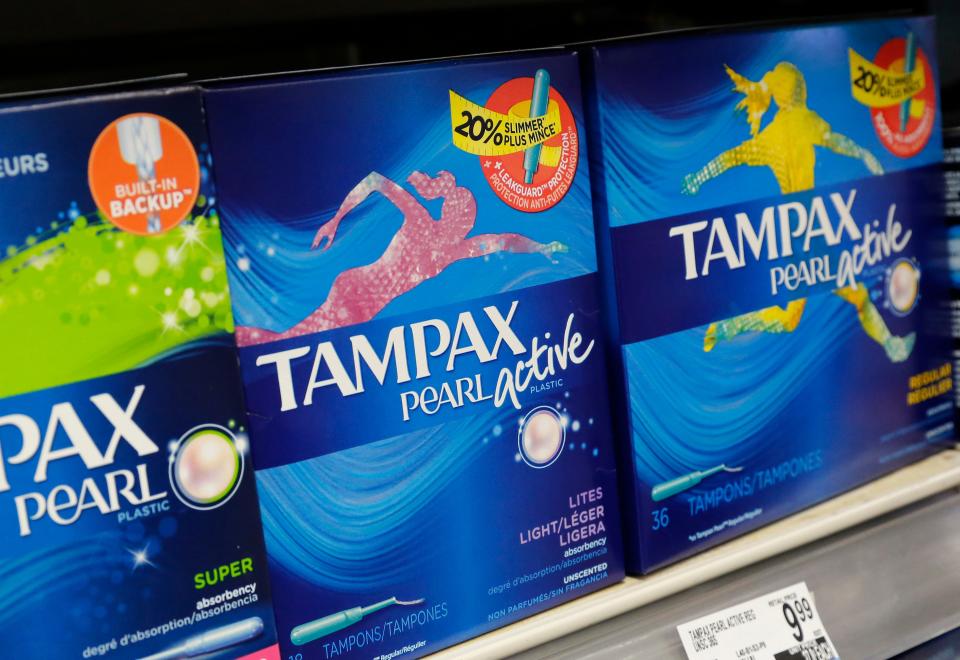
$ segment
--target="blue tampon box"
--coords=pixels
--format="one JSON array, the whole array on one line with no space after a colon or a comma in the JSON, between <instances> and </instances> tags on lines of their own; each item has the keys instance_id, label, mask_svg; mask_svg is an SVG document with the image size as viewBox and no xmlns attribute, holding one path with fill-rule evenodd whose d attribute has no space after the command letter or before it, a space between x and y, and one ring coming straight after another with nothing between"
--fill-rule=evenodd
<instances>
[{"instance_id":1,"label":"blue tampon box","mask_svg":"<svg viewBox=\"0 0 960 660\"><path fill-rule=\"evenodd\" d=\"M183 658L279 660L262 532L233 336L227 282L200 91L195 86L132 92L119 90L9 102L0 109L0 132L5 151L0 161L0 480L0 642L4 657L32 660L60 658Z\"/></svg>"},{"instance_id":2,"label":"blue tampon box","mask_svg":"<svg viewBox=\"0 0 960 660\"><path fill-rule=\"evenodd\" d=\"M419 656L509 623L617 581L623 576L615 463L609 424L595 245L578 60L572 52L550 50L523 56L480 58L220 82L207 88L205 102L219 190L243 381L251 417L251 437L283 656L300 658ZM549 90L534 104L534 74L548 71ZM525 153L540 150L532 181L526 184Z\"/></svg>"},{"instance_id":3,"label":"blue tampon box","mask_svg":"<svg viewBox=\"0 0 960 660\"><path fill-rule=\"evenodd\" d=\"M941 134L932 18L917 18L806 27L677 34L608 42L586 53L595 205L619 415L629 571L647 572L703 550L935 452L952 441L951 368L942 307L947 283L942 211L939 205ZM908 33L914 34L917 66L907 74L899 65ZM900 107L909 106L910 122L900 131Z\"/></svg>"}]
</instances>

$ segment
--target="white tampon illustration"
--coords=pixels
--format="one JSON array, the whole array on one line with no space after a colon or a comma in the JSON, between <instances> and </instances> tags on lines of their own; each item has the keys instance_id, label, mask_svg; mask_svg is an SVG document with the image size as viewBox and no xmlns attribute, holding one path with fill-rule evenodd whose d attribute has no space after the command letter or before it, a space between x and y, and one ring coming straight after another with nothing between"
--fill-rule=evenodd
<instances>
[{"instance_id":1,"label":"white tampon illustration","mask_svg":"<svg viewBox=\"0 0 960 660\"><path fill-rule=\"evenodd\" d=\"M162 157L163 151L159 120L155 117L138 115L121 120L117 125L117 130L121 156L126 163L133 165L137 168L138 179L142 182L150 182L156 178L155 167L156 162ZM161 222L159 216L155 213L149 213L147 217L147 233L158 233L161 229Z\"/></svg>"},{"instance_id":2,"label":"white tampon illustration","mask_svg":"<svg viewBox=\"0 0 960 660\"><path fill-rule=\"evenodd\" d=\"M252 617L195 635L172 647L158 653L143 658L140 660L171 660L185 658L190 658L222 650L257 637L264 631L264 623L260 617Z\"/></svg>"}]
</instances>

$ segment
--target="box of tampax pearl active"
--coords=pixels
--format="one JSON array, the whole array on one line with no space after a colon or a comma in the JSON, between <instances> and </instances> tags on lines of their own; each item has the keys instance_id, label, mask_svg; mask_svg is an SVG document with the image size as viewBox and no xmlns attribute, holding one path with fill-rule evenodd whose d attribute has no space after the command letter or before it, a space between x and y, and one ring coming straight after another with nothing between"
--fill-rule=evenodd
<instances>
[{"instance_id":1,"label":"box of tampax pearl active","mask_svg":"<svg viewBox=\"0 0 960 660\"><path fill-rule=\"evenodd\" d=\"M242 374L251 417L251 437L283 656L303 659L416 657L509 623L619 580L623 575L614 454L610 432L596 258L578 60L568 51L554 50L525 55L440 61L212 84L205 97L221 207Z\"/></svg>"},{"instance_id":2,"label":"box of tampax pearl active","mask_svg":"<svg viewBox=\"0 0 960 660\"><path fill-rule=\"evenodd\" d=\"M625 486L628 569L644 572L700 551L933 453L952 440L950 349L941 308L948 284L940 187L941 136L933 21L919 18L798 27L677 34L608 42L595 47L584 64L589 73L595 204L604 278Z\"/></svg>"}]
</instances>

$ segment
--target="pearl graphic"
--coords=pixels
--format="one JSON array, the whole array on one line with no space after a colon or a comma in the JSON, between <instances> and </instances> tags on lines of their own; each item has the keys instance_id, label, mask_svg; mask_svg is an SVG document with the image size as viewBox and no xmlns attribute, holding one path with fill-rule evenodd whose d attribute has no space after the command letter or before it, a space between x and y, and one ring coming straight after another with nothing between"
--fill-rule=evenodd
<instances>
[{"instance_id":1,"label":"pearl graphic","mask_svg":"<svg viewBox=\"0 0 960 660\"><path fill-rule=\"evenodd\" d=\"M894 268L889 280L888 294L891 303L896 310L904 313L910 311L915 303L918 292L918 272L908 261L901 261Z\"/></svg>"},{"instance_id":2,"label":"pearl graphic","mask_svg":"<svg viewBox=\"0 0 960 660\"><path fill-rule=\"evenodd\" d=\"M519 446L521 455L527 464L537 468L546 467L556 460L562 451L565 440L565 429L561 417L552 407L544 406L531 410L524 418L519 431Z\"/></svg>"},{"instance_id":3,"label":"pearl graphic","mask_svg":"<svg viewBox=\"0 0 960 660\"><path fill-rule=\"evenodd\" d=\"M176 493L184 503L195 508L212 508L225 502L234 492L242 474L243 459L231 434L220 427L207 426L190 431L180 441L171 465L171 478Z\"/></svg>"}]
</instances>

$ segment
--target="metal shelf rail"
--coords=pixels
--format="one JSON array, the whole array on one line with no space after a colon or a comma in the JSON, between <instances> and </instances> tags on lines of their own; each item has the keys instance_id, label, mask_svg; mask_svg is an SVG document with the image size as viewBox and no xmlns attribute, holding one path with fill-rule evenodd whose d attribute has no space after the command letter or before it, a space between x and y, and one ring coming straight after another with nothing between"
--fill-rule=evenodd
<instances>
[{"instance_id":1,"label":"metal shelf rail","mask_svg":"<svg viewBox=\"0 0 960 660\"><path fill-rule=\"evenodd\" d=\"M674 626L804 579L812 590L827 627L841 654L851 657L887 657L928 640L960 624L956 595L960 590L960 493L954 492L885 520L879 518L960 486L960 452L951 449L644 578L634 578L436 654L435 658L499 658L527 651L524 658L684 658ZM850 532L813 544L845 530ZM871 520L874 524L852 529Z\"/></svg>"}]
</instances>

